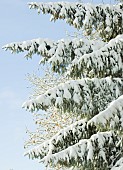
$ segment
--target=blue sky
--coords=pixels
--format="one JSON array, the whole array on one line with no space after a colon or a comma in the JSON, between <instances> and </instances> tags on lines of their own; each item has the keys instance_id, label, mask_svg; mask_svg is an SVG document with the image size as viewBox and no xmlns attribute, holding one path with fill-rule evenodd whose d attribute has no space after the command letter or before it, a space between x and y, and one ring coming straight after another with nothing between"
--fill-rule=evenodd
<instances>
[{"instance_id":1,"label":"blue sky","mask_svg":"<svg viewBox=\"0 0 123 170\"><path fill-rule=\"evenodd\" d=\"M17 170L43 170L44 168L42 165L23 156L24 151L23 147L26 136L26 127L30 128L34 128L32 119L32 115L21 108L22 103L28 98L31 90L32 89L28 88L29 84L25 79L27 73L31 73L36 72L41 75L38 70L39 66L38 67L39 56L33 57L33 60L27 60L23 58L24 54L11 54L10 52L6 52L1 49L2 46L6 44L11 42L27 40L35 38L47 38L57 40L65 37L65 31L73 32L74 30L73 28L68 26L64 21L58 21L54 24L55 23L49 21L49 15L38 15L36 11L29 9L27 5L28 0L4 0L0 2L0 130L0 170L11 170L9 169ZM106 3L110 2L110 0L103 1ZM52 0L48 0L44 2L48 2ZM84 2L90 2L85 0ZM39 2L39 0L36 1Z\"/></svg>"}]
</instances>

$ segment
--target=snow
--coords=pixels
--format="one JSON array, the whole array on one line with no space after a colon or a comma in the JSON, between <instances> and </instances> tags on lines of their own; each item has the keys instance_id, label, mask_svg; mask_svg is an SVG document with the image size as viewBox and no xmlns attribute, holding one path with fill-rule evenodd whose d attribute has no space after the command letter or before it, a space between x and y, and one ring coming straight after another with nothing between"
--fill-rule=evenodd
<instances>
[{"instance_id":1,"label":"snow","mask_svg":"<svg viewBox=\"0 0 123 170\"><path fill-rule=\"evenodd\" d=\"M71 139L67 137L69 136L69 137L73 135L77 142L78 141L83 137L81 136L85 136L85 132L86 124L87 120L85 119L81 119L83 120L77 121L69 126L63 129L62 129L55 135L49 140L46 141L40 145L36 147L35 147L27 152L26 151L25 155L30 155L28 156L33 157L34 155L38 157L43 157L49 153L49 149L51 153L52 152L53 146L53 145L58 146L55 144L59 144L57 150L60 150L60 146L62 143L63 141L64 145L64 149L69 144L72 143ZM68 143L68 144L67 144L65 145L64 141L66 138ZM73 143L75 142L73 138ZM68 141L68 139L69 139L71 140ZM82 132L81 130L82 128ZM79 137L78 135L79 133Z\"/></svg>"},{"instance_id":2,"label":"snow","mask_svg":"<svg viewBox=\"0 0 123 170\"><path fill-rule=\"evenodd\" d=\"M36 110L47 110L48 107L53 106L64 110L65 111L73 111L77 113L85 114L89 115L90 114L94 114L94 113L97 107L98 108L98 112L106 108L107 104L118 97L122 94L122 79L118 78L115 78L108 77L100 79L96 78L91 79L87 78L84 78L80 80L71 80L65 83L60 84L56 87L52 88L45 93L32 100L26 101L23 105L24 108L27 109L32 112ZM103 101L100 99L103 98ZM95 94L94 96L92 95ZM86 104L86 109L85 107Z\"/></svg>"},{"instance_id":3,"label":"snow","mask_svg":"<svg viewBox=\"0 0 123 170\"><path fill-rule=\"evenodd\" d=\"M113 39L117 35L122 33L123 27L122 22L119 22L119 16L121 17L121 21L123 19L122 10L122 3L120 3L116 5L108 5L110 4L102 5L96 5L87 3L87 4L80 3L62 2L43 3L39 3L33 2L31 3L29 3L29 7L33 9L37 9L39 13L39 11L43 11L44 14L48 13L51 14L51 21L54 21L58 19L65 19L66 22L78 29L84 28L83 29L85 30L85 34L89 35L92 34L93 31L96 30L99 32L100 37L102 37L105 41L109 40L108 41L114 36Z\"/></svg>"},{"instance_id":4,"label":"snow","mask_svg":"<svg viewBox=\"0 0 123 170\"><path fill-rule=\"evenodd\" d=\"M111 102L107 108L95 116L90 120L89 120L88 124L92 124L94 123L96 125L100 124L101 127L101 124L104 128L107 124L108 123L111 128L114 129L117 125L122 128L123 128L122 119L123 121L123 96L122 94L119 98Z\"/></svg>"},{"instance_id":5,"label":"snow","mask_svg":"<svg viewBox=\"0 0 123 170\"><path fill-rule=\"evenodd\" d=\"M40 38L21 42L10 43L3 47L6 50L16 53L27 51L26 58L31 58L34 53L42 56L40 63L44 64L47 62L51 64L54 72L66 73L69 76L77 80L70 80L50 89L44 93L33 99L26 101L23 105L24 108L32 112L40 110L46 110L51 107L57 107L62 115L63 112L71 112L79 114L82 117L87 117L87 119L83 119L72 124L61 130L55 135L48 140L45 141L40 145L26 152L25 154L32 158L37 158L46 164L46 165L55 166L60 162L60 164L71 166L71 164L84 166L90 164L96 165L98 163L105 168L111 168L111 170L118 170L123 169L123 159L120 154L122 153L122 141L123 119L123 97L122 93L123 85L122 72L123 74L123 25L121 21L123 20L123 4L111 5L98 5L77 3L61 2L39 3L34 2L29 3L29 7L38 10L39 14L41 10L44 14L48 13L51 14L51 20L63 19L68 23L78 29L82 29L86 35L92 35L97 31L100 37L99 41L95 39L93 40L76 38L72 39L63 39L56 41ZM119 155L121 158L117 160ZM108 167L106 167L106 163L108 163Z\"/></svg>"},{"instance_id":6,"label":"snow","mask_svg":"<svg viewBox=\"0 0 123 170\"><path fill-rule=\"evenodd\" d=\"M105 43L103 41L99 40L91 40L75 38L71 40L72 39L63 39L56 41L52 41L47 39L43 39L39 38L40 39L34 39L29 41L19 42L8 44L2 48L6 49L4 50L10 50L13 52L19 52L28 51L28 53L24 56L27 58L32 58L33 53L34 54L37 54L43 56L39 63L46 63L47 61L52 64L52 66L55 70L53 71L63 71L64 67L66 70L74 59L77 60L79 59L81 55L92 52L95 50L97 50L104 46Z\"/></svg>"},{"instance_id":7,"label":"snow","mask_svg":"<svg viewBox=\"0 0 123 170\"><path fill-rule=\"evenodd\" d=\"M100 156L104 162L107 162L106 157L106 150L102 147L105 145L107 146L111 144L110 142L111 140L113 144L113 142L112 137L113 139L113 133L109 131L110 132L100 132L97 134L91 135L93 136L89 139L83 139L79 141L79 142L74 145L68 147L68 148L61 151L57 153L51 154L44 157L41 161L42 162L44 162L46 166L47 165L51 162L52 162L52 166L56 165L59 161L60 159L61 163L62 163L66 162L68 166L69 165L70 165L72 160L72 163L76 164L78 159L80 160L81 165L82 165L86 166L84 165L87 164L90 160L93 165L94 163L95 162L100 160L93 159L97 156L93 154L97 149L100 155ZM118 140L114 141L117 143L118 143ZM100 143L97 142L98 139ZM95 146L96 144L96 148ZM66 161L67 159L67 163Z\"/></svg>"},{"instance_id":8,"label":"snow","mask_svg":"<svg viewBox=\"0 0 123 170\"><path fill-rule=\"evenodd\" d=\"M111 169L112 170L122 170L123 168L123 157L121 157Z\"/></svg>"},{"instance_id":9,"label":"snow","mask_svg":"<svg viewBox=\"0 0 123 170\"><path fill-rule=\"evenodd\" d=\"M88 129L93 124L98 127L97 125L101 123L104 127L108 121L110 123L111 118L116 122L113 122L119 124L121 120L118 118L117 113L120 114L120 115L123 120L122 112L123 114L123 96L120 96L119 98L112 102L110 104L107 109L106 109L95 116L87 122L87 120L85 119L78 121L67 127L61 130L49 140L27 152L26 155L28 155L31 157L35 157L44 158L40 161L45 161L46 166L51 160L55 165L60 160L65 161L67 158L68 162L67 161L68 165L72 158L76 158L75 159L76 162L78 157L81 157L82 162L82 164L85 158L84 153L87 153L87 161L89 161L93 162L93 159L95 155L94 153L96 148L99 147L99 155L106 163L107 161L106 154L104 146L106 141L108 141L109 147L111 146L112 148L112 142L114 145L114 137L116 137L115 143L116 141L118 147L120 139L115 136L113 132L114 131L102 132L98 132L90 137L90 139L86 139L84 138L88 138L87 133L88 133ZM72 135L73 141L72 142L70 135L71 137ZM94 144L97 146L95 148ZM53 154L54 150L56 152ZM108 79L110 83L111 84L110 80ZM97 143L94 143L95 140ZM116 169L111 169L114 170Z\"/></svg>"},{"instance_id":10,"label":"snow","mask_svg":"<svg viewBox=\"0 0 123 170\"><path fill-rule=\"evenodd\" d=\"M113 76L119 72L119 71L123 70L122 54L123 46L123 35L119 35L114 39L112 40L107 44L101 48L92 52L88 54L84 54L84 55L79 51L77 54L77 56L72 62L69 66L68 74L73 77L78 77L79 75L80 79L83 75L89 76L89 72L91 73L92 69L95 77L101 77L101 76L105 77L105 75L113 75Z\"/></svg>"},{"instance_id":11,"label":"snow","mask_svg":"<svg viewBox=\"0 0 123 170\"><path fill-rule=\"evenodd\" d=\"M112 147L109 149L113 149L111 144L119 146L119 141L122 139L118 138L117 138L116 134L113 133L113 131L103 132L96 132L98 133L92 135L89 139L84 139L89 137L87 137L88 129L88 125L90 125L94 123L94 125L97 125L101 123L105 126L105 123L107 123L112 115L112 111L114 115L116 111L119 115L119 110L123 111L123 96L120 96L118 99L112 102L111 103L107 109L101 112L88 121L88 123L86 119L78 121L71 125L61 130L49 140L27 152L25 155L28 155L33 158L35 157L41 159L39 158L43 158L40 160L46 164L44 165L49 165L50 162L52 162L52 166L56 165L59 161L60 159L63 162L67 160L67 164L69 165L73 159L74 157L75 164L77 161L79 157L81 159L81 163L83 166L85 162L91 161L91 163L94 163L95 151L95 149L99 148L98 155L99 153L100 159L101 157L104 162L107 162L107 158L106 155L107 153L104 146ZM120 161L110 170L120 170L116 168L120 163ZM116 123L120 123L117 121L120 121L117 116L117 114L115 114L115 119ZM109 78L107 78L109 85L111 85L111 82ZM112 155L111 159L115 159L114 155ZM73 142L70 137L72 134ZM87 155L87 157L85 157L85 152ZM115 142L117 144L114 144L114 140ZM120 167L122 170L122 165ZM106 122L105 118L107 118ZM95 80L98 81L98 79ZM113 139L116 138L115 140Z\"/></svg>"}]
</instances>

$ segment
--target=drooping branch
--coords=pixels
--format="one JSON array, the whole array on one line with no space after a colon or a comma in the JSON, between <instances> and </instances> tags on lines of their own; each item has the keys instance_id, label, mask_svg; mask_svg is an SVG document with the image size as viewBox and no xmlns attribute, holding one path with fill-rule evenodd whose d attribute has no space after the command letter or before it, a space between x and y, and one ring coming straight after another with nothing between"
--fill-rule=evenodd
<instances>
[{"instance_id":1,"label":"drooping branch","mask_svg":"<svg viewBox=\"0 0 123 170\"><path fill-rule=\"evenodd\" d=\"M40 62L45 64L47 61L52 64L52 67L53 71L57 72L62 71L60 72L64 72L68 66L75 58L78 58L79 60L80 56L78 55L82 55L87 54L99 49L104 46L105 43L103 41L99 40L95 40L81 39L76 38L71 40L69 39L64 40L64 39L57 41L53 41L46 39L35 39L27 41L21 42L17 42L8 44L3 47L5 50L9 50L16 53L23 52L27 51L28 52L25 56L28 60L28 58L32 58L32 55L37 54L43 56L43 57Z\"/></svg>"},{"instance_id":2,"label":"drooping branch","mask_svg":"<svg viewBox=\"0 0 123 170\"><path fill-rule=\"evenodd\" d=\"M88 123L90 126L90 124L94 124L95 126L99 125L100 128L107 128L107 126L111 129L118 129L120 133L121 132L122 134L123 126L123 95L121 96L117 99L111 102L107 108L103 111L93 117Z\"/></svg>"},{"instance_id":3,"label":"drooping branch","mask_svg":"<svg viewBox=\"0 0 123 170\"><path fill-rule=\"evenodd\" d=\"M108 5L102 5L86 4L78 3L64 2L40 3L32 2L28 4L31 9L37 9L39 13L42 11L42 13L47 14L51 14L51 20L56 21L54 20L61 19L65 19L67 23L74 26L74 27L79 29L82 28L85 30L85 34L87 35L91 35L93 31L94 30L98 31L100 36L101 37L106 41L108 41L113 38L120 34L123 34L123 4L112 5L106 4Z\"/></svg>"},{"instance_id":4,"label":"drooping branch","mask_svg":"<svg viewBox=\"0 0 123 170\"><path fill-rule=\"evenodd\" d=\"M68 72L68 74L72 77L81 77L91 75L95 77L105 77L111 75L114 77L122 77L123 69L123 35L120 35L113 39L107 44L103 47L98 50L96 50L93 52L89 54L81 55L82 54L78 52L78 57L73 60ZM77 59L78 58L80 59Z\"/></svg>"},{"instance_id":5,"label":"drooping branch","mask_svg":"<svg viewBox=\"0 0 123 170\"><path fill-rule=\"evenodd\" d=\"M23 104L23 107L28 110L33 112L34 111L41 109L42 110L47 110L50 106L54 106L58 108L62 111L64 112L68 112L73 111L71 112L82 114L91 117L95 115L106 108L108 103L120 96L122 93L122 79L118 78L112 78L109 77L100 79L95 78L91 79L87 78L84 78L80 80L71 80L65 83L59 85L49 90L45 93L34 99L28 101Z\"/></svg>"},{"instance_id":6,"label":"drooping branch","mask_svg":"<svg viewBox=\"0 0 123 170\"><path fill-rule=\"evenodd\" d=\"M74 145L80 141L82 139L86 139L90 138L93 134L95 134L101 129L117 130L121 133L118 133L118 135L122 134L123 126L122 122L123 104L123 96L120 96L119 98L112 102L110 104L104 111L100 112L92 118L90 120L84 119L77 121L74 123L62 129L55 135L50 139L46 141L45 141L40 145L28 151L26 154L27 155L33 159L33 158L37 158L41 159L45 156L50 154L54 154L59 152L68 147ZM107 129L107 123L109 127Z\"/></svg>"},{"instance_id":7,"label":"drooping branch","mask_svg":"<svg viewBox=\"0 0 123 170\"><path fill-rule=\"evenodd\" d=\"M64 149L68 147L67 146L77 143L81 138L82 136L84 137L88 135L85 132L85 128L87 124L87 121L85 120L80 120L82 121L77 121L77 122L61 130L49 140L45 141L40 145L36 147L35 147L27 152L26 154L25 152L25 155L29 155L29 157L33 158L31 159L36 158L40 158L40 159L47 155L50 151L50 153L55 153L62 150L64 147Z\"/></svg>"},{"instance_id":8,"label":"drooping branch","mask_svg":"<svg viewBox=\"0 0 123 170\"><path fill-rule=\"evenodd\" d=\"M68 167L70 167L73 165L78 167L83 166L87 168L94 169L95 167L100 169L101 170L108 168L110 168L109 167L113 160L115 160L115 157L120 150L122 146L118 145L118 144L121 139L114 134L115 133L108 131L110 132L98 132L98 133L91 136L90 139L83 139L79 141L79 142L72 146L70 146L66 149L54 154L49 154L44 157L41 161L42 162L44 162L47 167L48 165L52 167L56 166L58 164Z\"/></svg>"},{"instance_id":9,"label":"drooping branch","mask_svg":"<svg viewBox=\"0 0 123 170\"><path fill-rule=\"evenodd\" d=\"M42 63L51 62L53 71L58 72L63 72L67 70L68 75L71 77L77 77L75 78L88 76L93 77L104 77L112 75L114 77L120 77L122 76L123 68L123 35L118 35L115 39L111 40L108 44L104 45L106 43L104 43L100 40L87 40L83 39L63 40L59 40L58 42L48 41L50 40L37 39L29 41L27 41L19 43L12 43L7 45L3 47L5 50L10 50L13 52L21 52L28 51L26 57L32 57L33 54L39 54L43 56Z\"/></svg>"},{"instance_id":10,"label":"drooping branch","mask_svg":"<svg viewBox=\"0 0 123 170\"><path fill-rule=\"evenodd\" d=\"M45 156L49 154L53 154L58 152L62 150L68 148L66 147L71 146L77 143L82 139L87 139L91 137L91 135L95 133L96 131L95 127L94 125L90 126L87 125L87 121L86 119L82 119L82 120L76 122L63 129L62 129L55 135L49 140L45 141L40 145L28 151L28 152L24 154L27 155L33 159L33 158L37 158L41 159Z\"/></svg>"}]
</instances>

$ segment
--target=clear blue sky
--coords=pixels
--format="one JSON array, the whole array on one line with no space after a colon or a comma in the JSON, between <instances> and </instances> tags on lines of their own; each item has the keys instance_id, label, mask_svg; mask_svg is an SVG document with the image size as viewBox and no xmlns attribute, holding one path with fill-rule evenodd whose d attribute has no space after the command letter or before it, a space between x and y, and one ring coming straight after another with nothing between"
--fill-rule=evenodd
<instances>
[{"instance_id":1,"label":"clear blue sky","mask_svg":"<svg viewBox=\"0 0 123 170\"><path fill-rule=\"evenodd\" d=\"M40 37L59 40L57 39L65 38L65 31L73 32L73 28L68 26L64 21L58 21L54 24L55 23L49 21L49 15L38 15L36 11L29 9L27 5L28 0L1 0L0 4L0 130L0 170L11 170L9 169L17 170L42 170L44 169L42 165L23 156L24 151L23 147L26 136L25 129L27 128L25 127L34 128L32 119L32 115L21 108L22 103L28 98L31 89L27 88L29 85L24 76L28 73L38 72L37 71L39 67L38 65L39 57L34 57L33 60L27 60L23 58L23 54L15 55L8 52L3 51L1 48L4 45L11 42L27 40ZM104 3L109 3L111 0L105 0ZM48 2L52 0L47 0L44 2ZM85 0L84 2L90 2ZM36 2L40 2L39 0ZM100 1L96 1L99 3Z\"/></svg>"}]
</instances>

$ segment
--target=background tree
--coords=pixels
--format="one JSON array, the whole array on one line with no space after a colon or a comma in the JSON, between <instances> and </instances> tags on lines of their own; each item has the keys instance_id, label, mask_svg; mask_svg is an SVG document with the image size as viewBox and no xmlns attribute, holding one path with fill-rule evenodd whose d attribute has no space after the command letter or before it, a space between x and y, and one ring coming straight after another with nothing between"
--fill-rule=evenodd
<instances>
[{"instance_id":1,"label":"background tree","mask_svg":"<svg viewBox=\"0 0 123 170\"><path fill-rule=\"evenodd\" d=\"M41 144L44 141L50 138L58 132L59 132L59 130L67 126L76 121L81 119L81 115L73 114L71 111L71 114L67 113L63 114L60 113L57 108L53 107L49 107L51 108L48 108L47 112L37 113L33 113L33 118L36 125L36 130L32 131L29 129L27 129L26 133L27 133L29 137L25 142L24 148L28 148L29 146ZM57 84L63 83L68 80L68 77L63 76L65 75L58 76L60 75L55 75L52 71L49 66L46 68L45 69L45 73L44 77L40 77L34 74L32 75L28 74L27 78L28 80L31 84L31 88L33 88L33 91L30 98L34 98L42 94L47 90L48 90L53 87L59 85ZM42 69L43 71L43 68Z\"/></svg>"},{"instance_id":2,"label":"background tree","mask_svg":"<svg viewBox=\"0 0 123 170\"><path fill-rule=\"evenodd\" d=\"M69 113L70 114L80 115L81 119L62 129L57 133L36 147L35 147L25 154L32 158L36 158L45 163L46 166L54 168L58 166L62 169L73 169L100 170L109 169L114 170L118 168L122 170L123 164L123 138L122 134L123 128L123 95L123 81L122 77L123 73L123 2L115 5L97 5L77 3L62 2L40 3L33 2L28 4L31 9L37 9L40 14L41 10L44 14L48 13L51 14L51 20L65 19L67 23L78 29L83 29L83 38L66 39L57 41L58 42L42 39L34 39L34 40L8 44L3 48L9 49L13 52L21 52L28 51L26 58L31 58L33 54L38 54L42 56L40 63L45 64L49 62L53 71L61 75L64 74L69 77L68 81L52 87L38 96L25 102L22 106L32 112L40 110L46 111L51 107L57 108L61 114ZM97 34L96 38L93 37ZM100 38L97 39L98 35Z\"/></svg>"}]
</instances>

